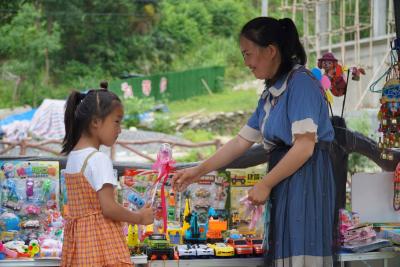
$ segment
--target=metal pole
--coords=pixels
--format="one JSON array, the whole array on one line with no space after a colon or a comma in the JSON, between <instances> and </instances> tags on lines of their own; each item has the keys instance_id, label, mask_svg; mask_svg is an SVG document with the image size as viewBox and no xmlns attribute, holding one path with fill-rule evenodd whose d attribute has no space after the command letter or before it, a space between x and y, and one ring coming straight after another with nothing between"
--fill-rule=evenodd
<instances>
[{"instance_id":1,"label":"metal pole","mask_svg":"<svg viewBox=\"0 0 400 267\"><path fill-rule=\"evenodd\" d=\"M395 49L397 50L398 58L399 60L400 56L399 54L400 44L400 6L400 1L398 0L393 0L394 6L394 15L396 32Z\"/></svg>"},{"instance_id":2,"label":"metal pole","mask_svg":"<svg viewBox=\"0 0 400 267\"><path fill-rule=\"evenodd\" d=\"M262 5L261 16L266 17L268 16L268 0L262 0Z\"/></svg>"}]
</instances>

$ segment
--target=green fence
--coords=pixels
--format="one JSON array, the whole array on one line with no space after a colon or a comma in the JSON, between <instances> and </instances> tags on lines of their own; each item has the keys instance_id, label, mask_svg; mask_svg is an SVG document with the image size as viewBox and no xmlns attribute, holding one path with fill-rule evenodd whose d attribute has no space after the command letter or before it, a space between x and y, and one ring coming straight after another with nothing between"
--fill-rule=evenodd
<instances>
[{"instance_id":1,"label":"green fence","mask_svg":"<svg viewBox=\"0 0 400 267\"><path fill-rule=\"evenodd\" d=\"M109 85L110 89L120 96L122 96L126 93L132 92L135 97L153 97L157 100L164 97L170 100L175 100L186 99L198 95L213 93L220 92L223 88L224 68L219 66L195 69L179 72L173 72L148 76L131 78L111 81Z\"/></svg>"}]
</instances>

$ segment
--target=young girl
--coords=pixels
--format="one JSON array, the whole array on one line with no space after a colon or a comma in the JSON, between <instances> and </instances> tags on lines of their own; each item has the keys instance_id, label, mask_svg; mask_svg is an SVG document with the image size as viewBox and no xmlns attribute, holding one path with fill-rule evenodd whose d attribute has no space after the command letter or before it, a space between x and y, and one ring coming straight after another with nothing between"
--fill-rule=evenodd
<instances>
[{"instance_id":1,"label":"young girl","mask_svg":"<svg viewBox=\"0 0 400 267\"><path fill-rule=\"evenodd\" d=\"M136 212L132 212L119 205L116 201L114 187L118 184L113 172L112 162L106 154L98 151L100 145L112 146L116 140L121 130L120 124L123 117L123 107L119 98L113 93L107 90L107 83L103 82L100 90L90 90L86 95L73 90L67 101L65 115L65 124L66 134L64 139L62 152L68 155L65 177L69 208L69 213L64 231L64 244L63 248L61 266L132 266L129 252L124 239L120 222L127 222L131 224L151 224L153 220L153 210L147 206Z\"/></svg>"}]
</instances>

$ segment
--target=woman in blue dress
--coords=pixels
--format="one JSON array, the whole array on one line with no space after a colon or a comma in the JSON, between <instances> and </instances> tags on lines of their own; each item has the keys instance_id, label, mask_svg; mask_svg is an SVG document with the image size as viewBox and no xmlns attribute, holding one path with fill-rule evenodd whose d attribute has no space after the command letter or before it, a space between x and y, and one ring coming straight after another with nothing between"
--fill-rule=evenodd
<instances>
[{"instance_id":1,"label":"woman in blue dress","mask_svg":"<svg viewBox=\"0 0 400 267\"><path fill-rule=\"evenodd\" d=\"M269 170L266 176L247 193L253 204L262 205L269 199L270 215L270 227L265 229L267 244L266 257L268 266L282 266L307 267L332 266L335 201L335 186L329 152L330 144L335 136L329 117L328 107L321 86L304 66L306 62L306 54L300 42L297 30L292 20L287 18L279 20L267 17L259 17L248 22L242 29L240 36L240 46L246 66L250 68L256 78L265 80L266 87L259 100L257 108L237 136L228 142L211 157L195 167L182 170L173 177L174 187L180 192L201 176L226 165L241 155L256 142L262 142L270 155Z\"/></svg>"}]
</instances>

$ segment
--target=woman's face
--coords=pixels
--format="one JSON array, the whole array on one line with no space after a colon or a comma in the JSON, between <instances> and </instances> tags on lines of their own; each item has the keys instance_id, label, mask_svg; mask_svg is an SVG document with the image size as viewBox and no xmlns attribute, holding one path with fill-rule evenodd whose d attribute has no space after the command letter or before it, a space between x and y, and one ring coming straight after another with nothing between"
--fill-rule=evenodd
<instances>
[{"instance_id":1,"label":"woman's face","mask_svg":"<svg viewBox=\"0 0 400 267\"><path fill-rule=\"evenodd\" d=\"M259 46L253 42L246 38L242 36L240 39L240 47L244 60L245 65L249 68L257 79L269 79L273 78L277 71L280 63L280 59L277 47L273 45L271 45L264 47Z\"/></svg>"}]
</instances>

